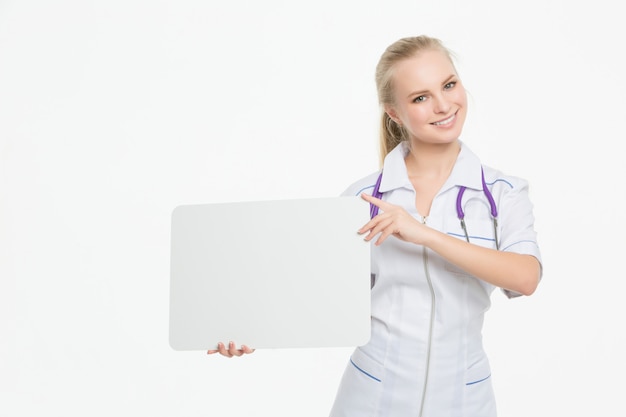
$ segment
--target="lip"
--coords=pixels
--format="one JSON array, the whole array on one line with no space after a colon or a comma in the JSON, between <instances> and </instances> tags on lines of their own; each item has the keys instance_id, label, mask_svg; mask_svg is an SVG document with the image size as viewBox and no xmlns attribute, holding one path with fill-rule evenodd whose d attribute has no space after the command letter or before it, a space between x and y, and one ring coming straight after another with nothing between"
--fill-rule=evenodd
<instances>
[{"instance_id":1,"label":"lip","mask_svg":"<svg viewBox=\"0 0 626 417\"><path fill-rule=\"evenodd\" d=\"M444 128L449 127L453 125L455 121L457 116L458 110L456 112L447 117L442 119L435 122L429 123L432 125L439 128Z\"/></svg>"}]
</instances>

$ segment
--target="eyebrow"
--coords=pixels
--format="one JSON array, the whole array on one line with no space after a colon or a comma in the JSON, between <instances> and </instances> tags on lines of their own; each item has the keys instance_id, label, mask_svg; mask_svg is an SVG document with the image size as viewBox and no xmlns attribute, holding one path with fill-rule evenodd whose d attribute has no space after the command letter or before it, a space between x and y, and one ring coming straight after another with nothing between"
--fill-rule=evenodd
<instances>
[{"instance_id":1,"label":"eyebrow","mask_svg":"<svg viewBox=\"0 0 626 417\"><path fill-rule=\"evenodd\" d=\"M407 97L408 98L414 96L418 96L428 92L428 90L421 90L423 91L418 91L410 93ZM450 80L451 80L457 77L457 75L455 74L453 74L451 75L443 81L442 85L444 85L450 82Z\"/></svg>"}]
</instances>

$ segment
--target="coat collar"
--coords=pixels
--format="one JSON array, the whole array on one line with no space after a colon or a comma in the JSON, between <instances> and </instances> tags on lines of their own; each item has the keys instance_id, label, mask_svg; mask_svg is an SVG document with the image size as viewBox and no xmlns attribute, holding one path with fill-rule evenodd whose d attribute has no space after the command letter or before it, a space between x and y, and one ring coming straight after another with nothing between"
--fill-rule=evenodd
<instances>
[{"instance_id":1,"label":"coat collar","mask_svg":"<svg viewBox=\"0 0 626 417\"><path fill-rule=\"evenodd\" d=\"M460 186L480 190L482 189L481 163L478 157L461 141L461 149L451 173L440 191L443 192L453 187ZM405 141L398 145L385 157L383 167L384 172L379 190L383 193L389 191L400 188L414 189L408 177L406 166L404 160L409 151L408 145Z\"/></svg>"}]
</instances>

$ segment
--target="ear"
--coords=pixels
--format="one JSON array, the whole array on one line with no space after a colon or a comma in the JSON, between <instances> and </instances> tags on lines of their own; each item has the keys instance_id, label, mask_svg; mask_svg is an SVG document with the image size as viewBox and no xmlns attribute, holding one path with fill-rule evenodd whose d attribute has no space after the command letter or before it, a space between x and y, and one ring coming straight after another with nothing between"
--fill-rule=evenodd
<instances>
[{"instance_id":1,"label":"ear","mask_svg":"<svg viewBox=\"0 0 626 417\"><path fill-rule=\"evenodd\" d=\"M385 113L387 113L387 114L396 124L401 125L401 122L397 115L397 113L393 107L388 105L385 105L384 108Z\"/></svg>"}]
</instances>

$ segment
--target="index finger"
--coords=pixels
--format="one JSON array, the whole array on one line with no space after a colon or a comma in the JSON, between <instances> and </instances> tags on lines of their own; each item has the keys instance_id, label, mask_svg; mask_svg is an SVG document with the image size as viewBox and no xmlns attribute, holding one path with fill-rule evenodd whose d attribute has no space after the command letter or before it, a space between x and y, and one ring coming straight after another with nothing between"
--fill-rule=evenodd
<instances>
[{"instance_id":1,"label":"index finger","mask_svg":"<svg viewBox=\"0 0 626 417\"><path fill-rule=\"evenodd\" d=\"M384 211L390 207L391 205L388 203L378 198L371 195L365 193L361 193L361 198L362 198L366 201L378 207Z\"/></svg>"}]
</instances>

